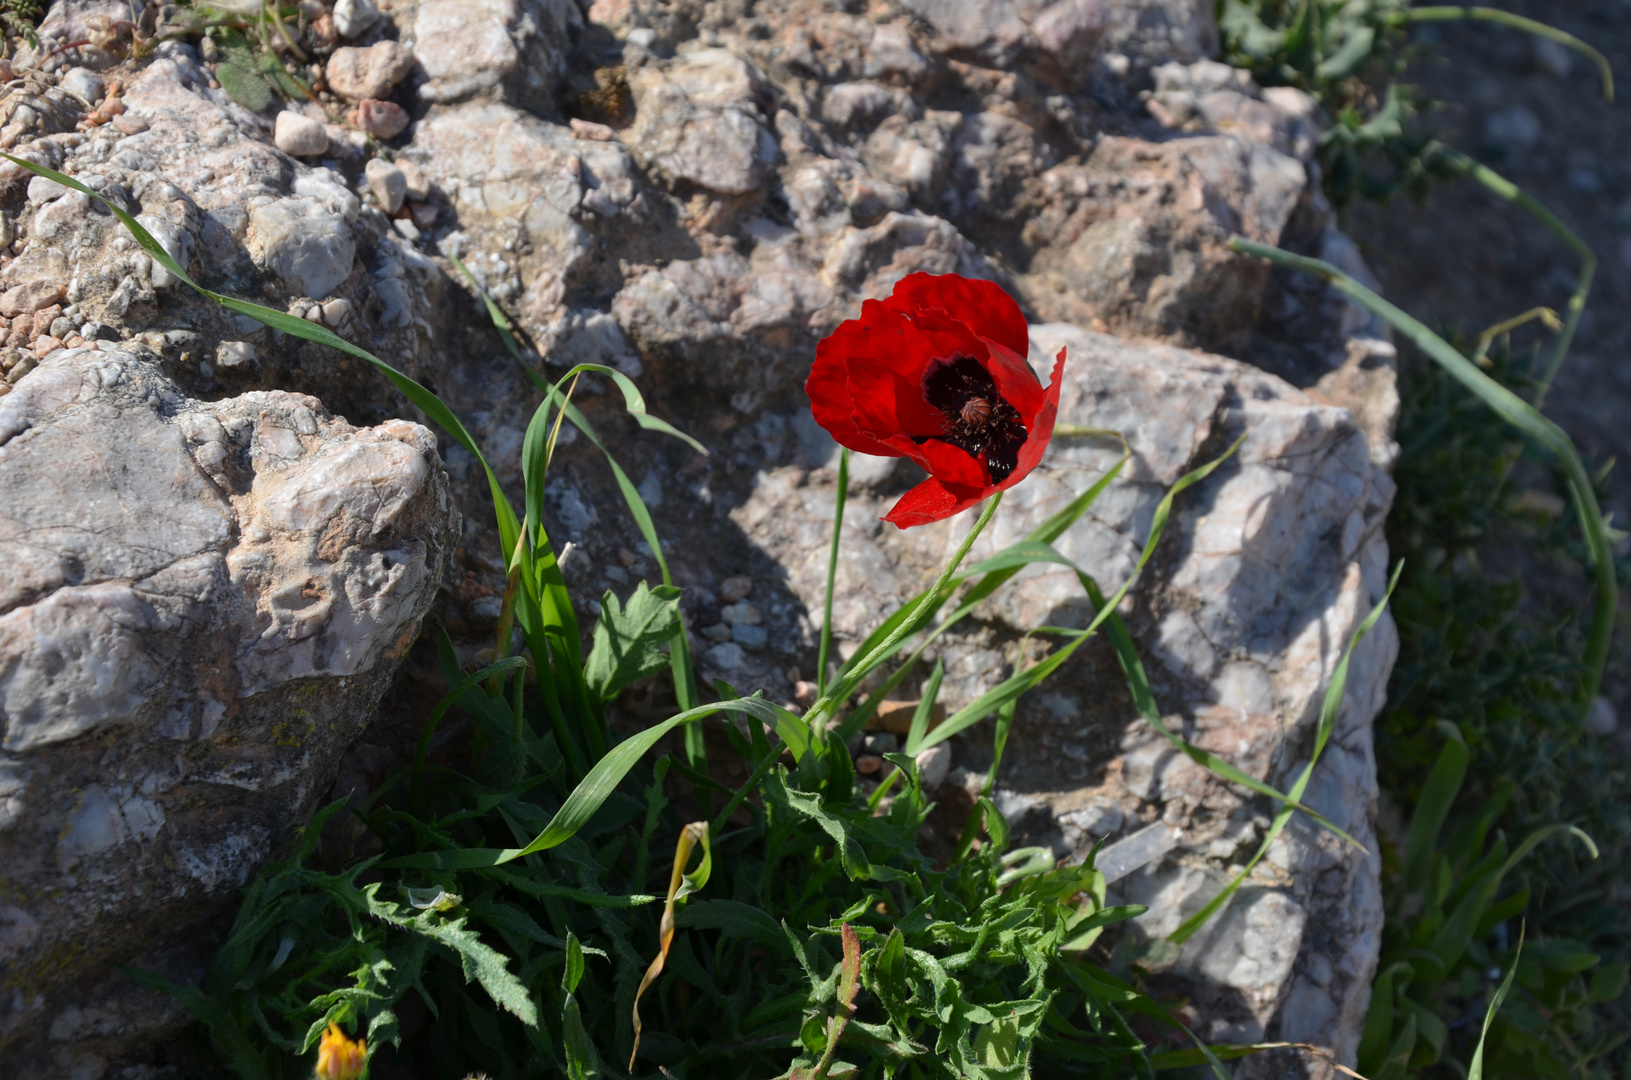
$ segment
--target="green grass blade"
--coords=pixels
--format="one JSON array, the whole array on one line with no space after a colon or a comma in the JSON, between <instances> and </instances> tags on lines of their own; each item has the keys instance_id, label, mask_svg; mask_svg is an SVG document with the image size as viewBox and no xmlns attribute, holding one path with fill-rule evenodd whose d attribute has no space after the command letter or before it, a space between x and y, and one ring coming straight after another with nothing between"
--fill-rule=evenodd
<instances>
[{"instance_id":1,"label":"green grass blade","mask_svg":"<svg viewBox=\"0 0 1631 1080\"><path fill-rule=\"evenodd\" d=\"M1397 584L1403 563L1395 568L1386 593L1354 631L1327 686L1310 759L1289 791L1255 854L1245 867L1221 892L1175 930L1167 939L1180 946L1187 941L1214 915L1226 906L1287 824L1306 792L1321 753L1329 740L1345 689L1347 673L1353 652L1381 617ZM1312 817L1362 850L1363 846L1323 818L1311 813Z\"/></svg>"},{"instance_id":2,"label":"green grass blade","mask_svg":"<svg viewBox=\"0 0 1631 1080\"><path fill-rule=\"evenodd\" d=\"M1588 706L1598 692L1613 632L1618 589L1608 531L1596 498L1592 480L1569 436L1539 411L1493 379L1430 329L1330 264L1237 237L1228 241L1231 250L1263 258L1282 266L1307 272L1320 278L1390 324L1406 338L1522 434L1548 449L1562 464L1594 565L1596 593L1592 625L1584 659L1585 670L1576 695L1582 707Z\"/></svg>"},{"instance_id":3,"label":"green grass blade","mask_svg":"<svg viewBox=\"0 0 1631 1080\"><path fill-rule=\"evenodd\" d=\"M676 727L722 712L739 712L772 726L798 759L803 757L809 747L808 729L801 719L764 698L755 697L711 703L676 715L620 743L599 760L569 796L544 829L526 847L514 849L457 849L403 857L379 864L383 867L440 870L472 869L500 865L532 853L553 848L575 835L590 819L640 759Z\"/></svg>"},{"instance_id":4,"label":"green grass blade","mask_svg":"<svg viewBox=\"0 0 1631 1080\"><path fill-rule=\"evenodd\" d=\"M1501 984L1492 998L1484 1019L1478 1042L1468 1067L1467 1080L1483 1080L1483 1067L1485 1043L1494 1019L1511 988L1520 960L1526 926L1520 925L1520 932L1512 963Z\"/></svg>"},{"instance_id":5,"label":"green grass blade","mask_svg":"<svg viewBox=\"0 0 1631 1080\"><path fill-rule=\"evenodd\" d=\"M1221 456L1187 474L1174 483L1158 505L1152 519L1149 535L1135 569L1074 642L1054 652L1035 666L1010 678L952 716L925 737L923 748L938 744L978 722L1010 700L1017 698L1039 683L1065 662L1114 610L1147 564L1162 536L1175 498L1190 487L1204 480L1236 452L1246 437L1243 433Z\"/></svg>"},{"instance_id":6,"label":"green grass blade","mask_svg":"<svg viewBox=\"0 0 1631 1080\"><path fill-rule=\"evenodd\" d=\"M1555 27L1504 10L1480 6L1427 6L1402 11L1392 17L1391 21L1396 25L1432 21L1466 20L1495 22L1538 36L1562 45L1584 56L1596 65L1602 84L1604 100L1611 103L1614 99L1614 82L1611 64L1602 53L1577 37Z\"/></svg>"},{"instance_id":7,"label":"green grass blade","mask_svg":"<svg viewBox=\"0 0 1631 1080\"><path fill-rule=\"evenodd\" d=\"M1401 879L1405 893L1419 893L1425 888L1442 827L1461 788L1468 766L1470 754L1459 728L1446 720L1436 725L1446 734L1447 740L1434 763L1412 816Z\"/></svg>"},{"instance_id":8,"label":"green grass blade","mask_svg":"<svg viewBox=\"0 0 1631 1080\"><path fill-rule=\"evenodd\" d=\"M825 694L828 678L827 668L832 636L832 609L843 522L848 493L849 461L850 450L846 447L840 449L833 527L829 553L823 610L823 619L818 650L817 678L818 696Z\"/></svg>"}]
</instances>

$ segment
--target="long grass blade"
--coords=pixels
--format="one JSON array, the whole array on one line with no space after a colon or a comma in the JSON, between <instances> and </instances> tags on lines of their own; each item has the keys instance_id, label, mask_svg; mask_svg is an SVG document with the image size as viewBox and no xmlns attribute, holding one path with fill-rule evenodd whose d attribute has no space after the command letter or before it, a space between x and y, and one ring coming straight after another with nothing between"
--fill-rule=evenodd
<instances>
[{"instance_id":1,"label":"long grass blade","mask_svg":"<svg viewBox=\"0 0 1631 1080\"><path fill-rule=\"evenodd\" d=\"M849 460L850 451L847 447L840 450L833 527L829 553L823 609L823 619L819 643L817 667L817 696L825 694L828 678L828 664L832 635L832 614L835 584L844 515L848 492Z\"/></svg>"},{"instance_id":2,"label":"long grass blade","mask_svg":"<svg viewBox=\"0 0 1631 1080\"><path fill-rule=\"evenodd\" d=\"M1562 464L1593 562L1596 590L1593 619L1576 698L1582 707L1588 706L1598 692L1613 632L1618 590L1607 527L1598 504L1592 480L1569 436L1539 411L1479 370L1477 366L1427 327L1330 264L1236 236L1229 241L1230 249L1315 275L1383 319L1522 434L1549 450Z\"/></svg>"},{"instance_id":3,"label":"long grass blade","mask_svg":"<svg viewBox=\"0 0 1631 1080\"><path fill-rule=\"evenodd\" d=\"M1347 674L1353 652L1381 617L1397 584L1403 563L1395 568L1386 593L1356 629L1328 683L1322 706L1310 759L1287 794L1285 805L1277 813L1258 849L1246 866L1221 892L1175 930L1167 939L1180 946L1187 941L1216 914L1226 906L1287 824L1294 812L1292 804L1303 799L1320 756L1331 735L1345 690ZM1328 825L1341 836L1347 835Z\"/></svg>"}]
</instances>

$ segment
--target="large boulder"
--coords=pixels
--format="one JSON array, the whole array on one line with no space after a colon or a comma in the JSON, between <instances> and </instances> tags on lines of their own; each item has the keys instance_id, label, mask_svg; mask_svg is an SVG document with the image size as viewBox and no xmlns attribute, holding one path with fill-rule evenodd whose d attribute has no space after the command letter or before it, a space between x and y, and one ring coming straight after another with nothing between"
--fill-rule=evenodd
<instances>
[{"instance_id":1,"label":"large boulder","mask_svg":"<svg viewBox=\"0 0 1631 1080\"><path fill-rule=\"evenodd\" d=\"M110 967L117 964L196 967L201 943L189 927L223 908L330 788L342 753L363 728L418 630L448 562L459 523L430 431L404 420L361 429L330 416L314 398L271 390L210 403L187 398L157 371L143 347L59 349L0 401L0 867L0 1051L11 1075L28 1075L30 1066L64 1069L175 1017Z\"/></svg>"}]
</instances>

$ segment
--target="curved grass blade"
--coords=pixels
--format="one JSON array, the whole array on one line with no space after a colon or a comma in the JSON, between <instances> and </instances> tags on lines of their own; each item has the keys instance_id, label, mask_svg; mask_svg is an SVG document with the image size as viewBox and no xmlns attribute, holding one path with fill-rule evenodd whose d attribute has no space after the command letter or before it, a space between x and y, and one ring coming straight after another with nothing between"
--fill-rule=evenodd
<instances>
[{"instance_id":1,"label":"curved grass blade","mask_svg":"<svg viewBox=\"0 0 1631 1080\"><path fill-rule=\"evenodd\" d=\"M1547 448L1562 464L1594 565L1595 597L1593 620L1584 660L1585 672L1578 687L1577 699L1583 708L1596 697L1612 638L1618 590L1608 533L1591 478L1569 436L1539 411L1482 372L1478 367L1427 327L1330 264L1236 236L1229 241L1230 250L1260 257L1276 264L1315 275L1383 319L1522 434Z\"/></svg>"},{"instance_id":2,"label":"curved grass blade","mask_svg":"<svg viewBox=\"0 0 1631 1080\"><path fill-rule=\"evenodd\" d=\"M1485 1043L1494 1019L1511 987L1518 967L1527 924L1520 924L1520 932L1512 963L1501 984L1492 998L1484 1019L1477 1045L1468 1067L1467 1080L1483 1080L1483 1067Z\"/></svg>"},{"instance_id":3,"label":"curved grass blade","mask_svg":"<svg viewBox=\"0 0 1631 1080\"><path fill-rule=\"evenodd\" d=\"M1584 56L1596 65L1602 82L1604 100L1611 103L1614 99L1614 82L1611 64L1601 52L1575 36L1557 28L1504 10L1480 6L1426 6L1404 10L1391 17L1390 21L1397 25L1434 21L1466 20L1471 21L1487 21L1506 25L1562 45Z\"/></svg>"},{"instance_id":4,"label":"curved grass blade","mask_svg":"<svg viewBox=\"0 0 1631 1080\"><path fill-rule=\"evenodd\" d=\"M1381 617L1397 584L1402 568L1402 562L1395 569L1384 597L1376 604L1351 637L1327 686L1310 759L1287 794L1286 803L1276 815L1257 851L1243 869L1221 892L1175 930L1167 939L1175 944L1183 945L1214 915L1226 906L1287 824L1295 810L1293 803L1302 800L1322 752L1329 740L1345 689L1348 669L1353 652ZM1346 834L1326 823L1334 831L1346 838ZM1357 847L1363 847L1348 837Z\"/></svg>"},{"instance_id":5,"label":"curved grass blade","mask_svg":"<svg viewBox=\"0 0 1631 1080\"><path fill-rule=\"evenodd\" d=\"M1175 498L1184 491L1207 478L1237 451L1248 435L1243 434L1218 458L1179 478L1160 501L1152 518L1149 535L1134 570L1074 642L1054 652L1033 667L1012 677L963 708L925 736L922 745L907 752L924 749L942 742L978 722L1008 701L1018 697L1039 683L1065 662L1098 628L1125 596L1152 556L1163 534Z\"/></svg>"},{"instance_id":6,"label":"curved grass blade","mask_svg":"<svg viewBox=\"0 0 1631 1080\"><path fill-rule=\"evenodd\" d=\"M563 843L584 826L643 755L678 726L722 712L739 712L772 726L797 759L802 758L809 748L808 730L803 720L762 697L754 697L710 703L678 714L622 742L600 759L571 793L544 829L523 849L455 849L407 856L381 863L381 867L435 870L473 869L500 865Z\"/></svg>"},{"instance_id":7,"label":"curved grass blade","mask_svg":"<svg viewBox=\"0 0 1631 1080\"><path fill-rule=\"evenodd\" d=\"M642 1029L638 1005L640 997L662 972L674 937L676 905L687 896L704 888L711 873L711 850L708 823L699 821L686 824L677 842L674 862L659 931L660 950L647 968L635 993L632 1014L634 1040L628 1070L633 1071L638 1052ZM700 842L703 857L695 871L686 874L685 869L694 846Z\"/></svg>"}]
</instances>

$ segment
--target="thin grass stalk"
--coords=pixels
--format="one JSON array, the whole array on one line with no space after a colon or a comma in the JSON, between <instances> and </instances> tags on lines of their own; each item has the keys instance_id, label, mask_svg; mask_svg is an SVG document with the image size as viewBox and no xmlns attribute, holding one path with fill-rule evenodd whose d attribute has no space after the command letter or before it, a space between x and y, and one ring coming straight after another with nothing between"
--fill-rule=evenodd
<instances>
[{"instance_id":1,"label":"thin grass stalk","mask_svg":"<svg viewBox=\"0 0 1631 1080\"><path fill-rule=\"evenodd\" d=\"M832 614L836 572L840 550L841 534L847 498L850 449L842 448L840 452L833 528L828 563L823 612L823 620L818 650L817 691L818 698L825 695L828 681L828 663L832 633Z\"/></svg>"},{"instance_id":2,"label":"thin grass stalk","mask_svg":"<svg viewBox=\"0 0 1631 1080\"><path fill-rule=\"evenodd\" d=\"M1592 624L1583 660L1585 670L1577 687L1577 699L1582 708L1589 707L1599 688L1613 632L1618 589L1607 530L1591 479L1569 435L1535 408L1482 372L1476 365L1429 328L1328 263L1235 236L1229 242L1230 249L1316 276L1387 322L1518 431L1547 448L1562 464L1593 561L1596 592Z\"/></svg>"},{"instance_id":3,"label":"thin grass stalk","mask_svg":"<svg viewBox=\"0 0 1631 1080\"><path fill-rule=\"evenodd\" d=\"M1602 82L1604 100L1611 103L1614 99L1614 84L1611 64L1601 52L1575 36L1552 26L1500 9L1478 6L1428 6L1405 10L1393 16L1390 21L1397 26L1439 21L1488 21L1508 26L1560 44L1587 57L1596 65Z\"/></svg>"},{"instance_id":4,"label":"thin grass stalk","mask_svg":"<svg viewBox=\"0 0 1631 1080\"><path fill-rule=\"evenodd\" d=\"M1004 492L999 489L987 502L980 516L934 584L922 597L912 615L900 623L893 632L850 669L849 674L840 680L830 693L820 695L805 715L812 725L839 701L843 700L877 663L891 655L898 644L908 636L919 631L922 617L935 610L941 600L941 595L960 567L972 545L988 524L1002 500Z\"/></svg>"},{"instance_id":5,"label":"thin grass stalk","mask_svg":"<svg viewBox=\"0 0 1631 1080\"><path fill-rule=\"evenodd\" d=\"M1514 183L1480 163L1459 152L1445 147L1439 152L1455 168L1474 179L1498 196L1516 205L1541 222L1581 258L1581 267L1574 292L1570 295L1563 327L1538 384L1534 402L1536 409L1541 406L1572 344L1592 286L1598 262L1590 247L1542 203L1523 191Z\"/></svg>"}]
</instances>

